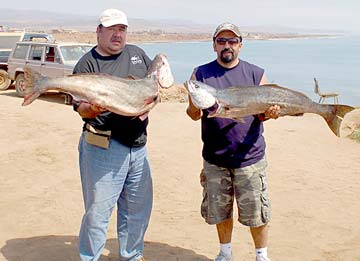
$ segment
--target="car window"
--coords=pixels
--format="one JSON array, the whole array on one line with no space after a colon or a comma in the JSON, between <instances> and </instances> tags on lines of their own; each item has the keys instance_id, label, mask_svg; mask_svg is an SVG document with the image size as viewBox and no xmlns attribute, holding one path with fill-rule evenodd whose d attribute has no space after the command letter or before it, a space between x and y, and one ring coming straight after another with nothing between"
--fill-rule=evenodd
<instances>
[{"instance_id":1,"label":"car window","mask_svg":"<svg viewBox=\"0 0 360 261\"><path fill-rule=\"evenodd\" d=\"M9 55L11 51L7 50L6 51L0 50L0 56L9 56Z\"/></svg>"},{"instance_id":2,"label":"car window","mask_svg":"<svg viewBox=\"0 0 360 261\"><path fill-rule=\"evenodd\" d=\"M45 33L26 33L23 38L22 41L42 42L55 42L55 40L53 36Z\"/></svg>"},{"instance_id":3,"label":"car window","mask_svg":"<svg viewBox=\"0 0 360 261\"><path fill-rule=\"evenodd\" d=\"M60 63L59 55L55 47L53 46L47 46L46 49L45 61L48 62Z\"/></svg>"},{"instance_id":4,"label":"car window","mask_svg":"<svg viewBox=\"0 0 360 261\"><path fill-rule=\"evenodd\" d=\"M17 45L14 51L13 57L17 59L25 59L27 52L28 49L28 45Z\"/></svg>"},{"instance_id":5,"label":"car window","mask_svg":"<svg viewBox=\"0 0 360 261\"><path fill-rule=\"evenodd\" d=\"M41 59L43 48L43 46L39 46L36 45L32 46L31 47L29 56L29 60L35 60L40 61Z\"/></svg>"},{"instance_id":6,"label":"car window","mask_svg":"<svg viewBox=\"0 0 360 261\"><path fill-rule=\"evenodd\" d=\"M0 51L0 62L7 62L9 56L11 51Z\"/></svg>"},{"instance_id":7,"label":"car window","mask_svg":"<svg viewBox=\"0 0 360 261\"><path fill-rule=\"evenodd\" d=\"M91 46L85 46L79 45L75 45L73 46L62 46L60 47L62 55L63 55L65 65L66 64L74 64L86 53L93 47Z\"/></svg>"}]
</instances>

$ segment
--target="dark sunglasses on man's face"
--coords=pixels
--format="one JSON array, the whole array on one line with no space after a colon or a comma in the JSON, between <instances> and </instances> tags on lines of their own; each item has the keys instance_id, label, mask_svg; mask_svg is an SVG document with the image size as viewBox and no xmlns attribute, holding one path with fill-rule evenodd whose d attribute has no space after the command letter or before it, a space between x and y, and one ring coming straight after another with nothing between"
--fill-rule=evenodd
<instances>
[{"instance_id":1,"label":"dark sunglasses on man's face","mask_svg":"<svg viewBox=\"0 0 360 261\"><path fill-rule=\"evenodd\" d=\"M220 45L225 45L227 41L229 44L230 45L234 45L239 43L240 41L240 39L238 38L227 38L219 37L221 38L216 38L216 43Z\"/></svg>"}]
</instances>

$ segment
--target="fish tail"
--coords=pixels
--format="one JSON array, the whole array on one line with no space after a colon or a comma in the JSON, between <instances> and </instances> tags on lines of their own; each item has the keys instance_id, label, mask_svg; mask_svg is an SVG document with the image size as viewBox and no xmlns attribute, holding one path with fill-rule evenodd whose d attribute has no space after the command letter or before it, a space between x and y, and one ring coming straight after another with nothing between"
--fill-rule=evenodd
<instances>
[{"instance_id":1,"label":"fish tail","mask_svg":"<svg viewBox=\"0 0 360 261\"><path fill-rule=\"evenodd\" d=\"M331 109L331 113L326 114L325 117L323 114L323 116L327 123L329 127L336 136L340 137L340 127L343 119L346 114L351 111L355 109L356 108L346 105L328 105Z\"/></svg>"},{"instance_id":2,"label":"fish tail","mask_svg":"<svg viewBox=\"0 0 360 261\"><path fill-rule=\"evenodd\" d=\"M43 86L43 82L48 78L41 75L41 74L31 69L32 68L25 67L24 70L24 74L26 89L26 94L23 101L22 106L25 106L30 104L44 92L47 90L41 86Z\"/></svg>"}]
</instances>

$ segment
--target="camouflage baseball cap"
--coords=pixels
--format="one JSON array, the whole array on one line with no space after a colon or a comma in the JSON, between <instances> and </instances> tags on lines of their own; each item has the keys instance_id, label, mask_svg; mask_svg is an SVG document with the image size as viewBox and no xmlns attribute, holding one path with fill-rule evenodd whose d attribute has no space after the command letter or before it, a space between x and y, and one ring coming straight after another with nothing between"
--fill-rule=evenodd
<instances>
[{"instance_id":1,"label":"camouflage baseball cap","mask_svg":"<svg viewBox=\"0 0 360 261\"><path fill-rule=\"evenodd\" d=\"M216 38L218 34L224 31L230 31L234 33L237 37L241 37L241 34L239 28L235 25L231 23L227 22L224 22L217 27L213 36L213 38Z\"/></svg>"}]
</instances>

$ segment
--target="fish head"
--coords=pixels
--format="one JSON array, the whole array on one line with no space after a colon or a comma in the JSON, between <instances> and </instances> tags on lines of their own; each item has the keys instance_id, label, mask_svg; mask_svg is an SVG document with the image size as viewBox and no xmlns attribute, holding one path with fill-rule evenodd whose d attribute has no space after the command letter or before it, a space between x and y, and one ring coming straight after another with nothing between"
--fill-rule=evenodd
<instances>
[{"instance_id":1,"label":"fish head","mask_svg":"<svg viewBox=\"0 0 360 261\"><path fill-rule=\"evenodd\" d=\"M171 87L174 83L174 78L171 71L169 63L165 54L157 54L154 59L149 69L149 73L151 74L153 79L157 82L159 86L163 88L167 88Z\"/></svg>"},{"instance_id":2,"label":"fish head","mask_svg":"<svg viewBox=\"0 0 360 261\"><path fill-rule=\"evenodd\" d=\"M190 96L192 102L195 106L196 107L200 109L206 109L211 107L216 103L216 99L213 95L213 94L209 92L206 88L201 88L205 85L201 82L191 80L184 82L184 84Z\"/></svg>"}]
</instances>

